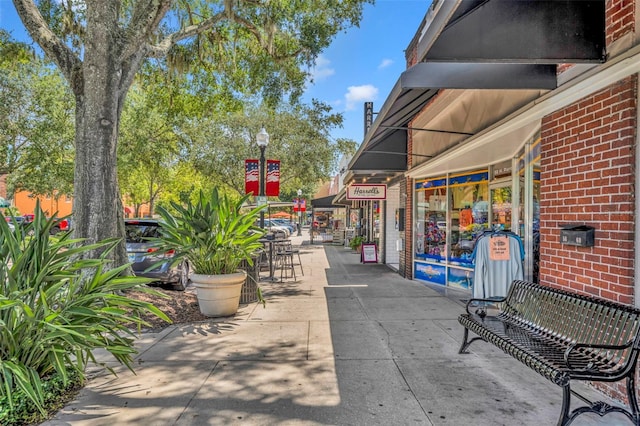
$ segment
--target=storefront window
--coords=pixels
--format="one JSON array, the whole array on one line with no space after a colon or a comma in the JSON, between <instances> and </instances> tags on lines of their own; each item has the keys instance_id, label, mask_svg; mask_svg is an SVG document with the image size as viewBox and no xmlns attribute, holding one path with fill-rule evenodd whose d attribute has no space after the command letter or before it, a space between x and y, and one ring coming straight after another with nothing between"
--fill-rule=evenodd
<instances>
[{"instance_id":1,"label":"storefront window","mask_svg":"<svg viewBox=\"0 0 640 426\"><path fill-rule=\"evenodd\" d=\"M451 209L450 218L451 240L451 250L449 261L453 264L472 267L471 256L477 237L487 229L489 209L488 196L488 173L484 170L460 175L452 175L449 180L450 202Z\"/></svg>"},{"instance_id":2,"label":"storefront window","mask_svg":"<svg viewBox=\"0 0 640 426\"><path fill-rule=\"evenodd\" d=\"M416 258L441 262L446 258L446 245L447 229L446 222L447 196L446 177L432 179L421 181L416 184L416 227L415 254Z\"/></svg>"},{"instance_id":3,"label":"storefront window","mask_svg":"<svg viewBox=\"0 0 640 426\"><path fill-rule=\"evenodd\" d=\"M500 230L504 230L511 231L512 201L512 190L511 186L506 186L493 189L491 191L492 221L492 229L497 231Z\"/></svg>"}]
</instances>

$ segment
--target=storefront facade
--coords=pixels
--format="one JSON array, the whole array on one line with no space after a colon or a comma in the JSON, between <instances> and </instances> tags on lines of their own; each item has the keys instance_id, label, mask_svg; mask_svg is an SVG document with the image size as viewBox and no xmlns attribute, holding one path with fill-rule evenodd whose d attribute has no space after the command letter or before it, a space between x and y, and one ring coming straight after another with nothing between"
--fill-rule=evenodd
<instances>
[{"instance_id":1,"label":"storefront facade","mask_svg":"<svg viewBox=\"0 0 640 426\"><path fill-rule=\"evenodd\" d=\"M408 278L472 292L474 264L469 257L479 234L496 228L517 233L524 245L524 278L548 286L596 296L629 305L640 306L640 231L637 219L640 203L637 190L640 186L638 139L640 44L637 34L640 6L638 1L528 2L438 2L431 7L406 52L407 68L389 95L350 166L389 172L384 166L374 167L376 156L396 150L405 154L406 168L399 189L404 232L398 240L398 273ZM568 224L594 229L594 243L589 245L568 244L561 240L561 232ZM525 15L520 8L549 8L547 15ZM518 45L523 32L536 47ZM504 30L502 38L491 38L495 28ZM534 21L541 16L553 17L553 22ZM614 386L603 390L617 396ZM574 25L579 31L560 31ZM369 168L358 164L369 160ZM482 34L474 39L468 34Z\"/></svg>"},{"instance_id":2,"label":"storefront facade","mask_svg":"<svg viewBox=\"0 0 640 426\"><path fill-rule=\"evenodd\" d=\"M539 248L539 220L540 175L539 158L540 138L538 133L521 146L518 155L511 160L472 170L451 172L440 176L421 177L414 180L413 209L413 263L414 279L465 290L472 290L474 266L472 256L477 239L488 231L511 231L520 237L527 248L525 260L525 279L538 282Z\"/></svg>"}]
</instances>

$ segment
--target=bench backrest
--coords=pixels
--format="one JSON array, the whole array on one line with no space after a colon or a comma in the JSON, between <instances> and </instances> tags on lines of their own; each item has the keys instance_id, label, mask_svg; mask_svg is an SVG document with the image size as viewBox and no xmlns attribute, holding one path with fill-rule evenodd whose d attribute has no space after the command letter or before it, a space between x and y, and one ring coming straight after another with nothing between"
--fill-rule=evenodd
<instances>
[{"instance_id":1,"label":"bench backrest","mask_svg":"<svg viewBox=\"0 0 640 426\"><path fill-rule=\"evenodd\" d=\"M516 280L511 285L502 314L510 320L540 332L564 345L576 343L621 346L632 342L632 348L640 349L640 310L633 307L589 296L581 295L528 282ZM599 355L616 364L629 358L631 349L613 351L609 350L599 350Z\"/></svg>"}]
</instances>

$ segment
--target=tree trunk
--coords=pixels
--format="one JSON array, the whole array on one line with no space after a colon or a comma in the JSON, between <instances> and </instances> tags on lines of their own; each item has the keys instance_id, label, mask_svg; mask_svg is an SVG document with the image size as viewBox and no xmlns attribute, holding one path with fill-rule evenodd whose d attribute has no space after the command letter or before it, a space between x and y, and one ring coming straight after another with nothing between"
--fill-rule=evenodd
<instances>
[{"instance_id":1,"label":"tree trunk","mask_svg":"<svg viewBox=\"0 0 640 426\"><path fill-rule=\"evenodd\" d=\"M150 179L149 190L149 217L153 217L155 205L155 197L153 187L153 179Z\"/></svg>"},{"instance_id":2,"label":"tree trunk","mask_svg":"<svg viewBox=\"0 0 640 426\"><path fill-rule=\"evenodd\" d=\"M76 152L74 178L74 202L73 213L75 237L87 238L89 242L96 242L124 234L124 214L118 186L117 173L117 137L122 106L128 86L123 88L123 74L122 63L118 61L117 48L112 29L117 23L117 15L113 9L97 6L97 10L89 16L87 40L84 59L82 87L73 87L76 98ZM127 263L124 241L110 257L116 260L116 265ZM94 256L100 253L90 253Z\"/></svg>"}]
</instances>

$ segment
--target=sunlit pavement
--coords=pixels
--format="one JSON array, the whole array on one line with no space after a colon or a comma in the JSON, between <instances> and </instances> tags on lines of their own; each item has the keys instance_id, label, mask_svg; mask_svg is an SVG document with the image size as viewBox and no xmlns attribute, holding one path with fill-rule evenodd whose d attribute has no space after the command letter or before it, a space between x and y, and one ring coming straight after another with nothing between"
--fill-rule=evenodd
<instances>
[{"instance_id":1,"label":"sunlit pavement","mask_svg":"<svg viewBox=\"0 0 640 426\"><path fill-rule=\"evenodd\" d=\"M304 276L297 272L297 280L260 283L267 300L266 308L256 303L242 305L236 316L169 328L160 333L140 335L135 375L102 354L99 358L115 368L117 378L101 370L93 370L92 378L77 398L45 425L424 425L556 425L562 398L562 390L487 343L476 342L468 355L457 354L463 332L456 319L464 308L465 293L448 292L404 279L384 265L359 263L359 255L349 249L328 243L310 244L307 231L302 237L292 236L293 244L300 247ZM574 425L625 425L630 423L621 415L610 415L604 418L589 414L579 417ZM585 387L576 389L592 398L603 398Z\"/></svg>"}]
</instances>

